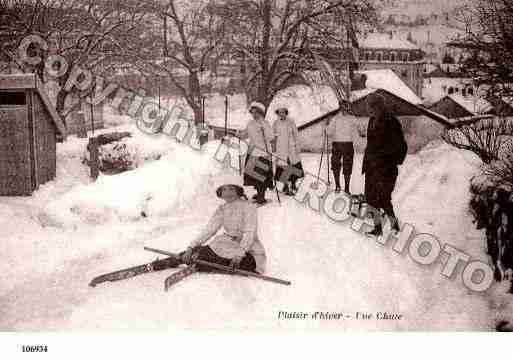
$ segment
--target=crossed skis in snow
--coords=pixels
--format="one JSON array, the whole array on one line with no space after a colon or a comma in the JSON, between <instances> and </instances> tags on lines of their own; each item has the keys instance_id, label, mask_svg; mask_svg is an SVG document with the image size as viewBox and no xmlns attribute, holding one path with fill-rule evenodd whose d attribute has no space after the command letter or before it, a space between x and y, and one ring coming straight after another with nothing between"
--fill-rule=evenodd
<instances>
[{"instance_id":1,"label":"crossed skis in snow","mask_svg":"<svg viewBox=\"0 0 513 359\"><path fill-rule=\"evenodd\" d=\"M197 264L225 273L253 277L272 282L285 285L291 285L292 282L252 272L234 268L198 259L195 259L192 264L175 272L166 278L164 284L165 291L178 282L198 271L196 266ZM94 278L90 283L89 286L94 287L99 284L104 282L121 280L133 277L137 275L154 271L155 265L157 263L164 263L165 259L163 260L157 261L104 274ZM144 247L144 249L153 252L166 255L171 259L181 262L180 256L176 254L162 250L148 247Z\"/></svg>"}]
</instances>

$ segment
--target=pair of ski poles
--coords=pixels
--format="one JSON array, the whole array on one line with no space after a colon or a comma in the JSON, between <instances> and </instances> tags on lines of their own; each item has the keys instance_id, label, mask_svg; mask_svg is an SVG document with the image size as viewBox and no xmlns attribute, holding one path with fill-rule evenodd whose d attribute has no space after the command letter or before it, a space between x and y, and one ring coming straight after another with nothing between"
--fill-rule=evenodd
<instances>
[{"instance_id":1,"label":"pair of ski poles","mask_svg":"<svg viewBox=\"0 0 513 359\"><path fill-rule=\"evenodd\" d=\"M327 127L326 125L323 132L321 147L321 154L318 172L317 179L318 177L318 181L320 181L320 177L321 169L324 157L324 152L326 152L327 170L327 181L329 186L330 184L330 171L329 150L329 142L327 134Z\"/></svg>"}]
</instances>

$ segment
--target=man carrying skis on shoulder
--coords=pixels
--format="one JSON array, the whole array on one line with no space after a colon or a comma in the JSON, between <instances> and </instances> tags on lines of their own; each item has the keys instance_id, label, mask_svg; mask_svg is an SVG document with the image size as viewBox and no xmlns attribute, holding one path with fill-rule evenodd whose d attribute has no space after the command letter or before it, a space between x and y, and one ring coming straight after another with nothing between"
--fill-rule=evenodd
<instances>
[{"instance_id":1,"label":"man carrying skis on shoulder","mask_svg":"<svg viewBox=\"0 0 513 359\"><path fill-rule=\"evenodd\" d=\"M189 264L198 259L261 274L265 271L266 256L264 247L258 238L258 229L257 210L256 206L248 201L242 187L234 184L226 184L219 187L216 191L216 195L224 200L224 204L220 205L201 234L191 243L182 255L182 259L185 263ZM201 271L210 271L211 269L196 263L196 268ZM221 227L225 229L225 233L215 236ZM208 245L203 244L212 239Z\"/></svg>"}]
</instances>

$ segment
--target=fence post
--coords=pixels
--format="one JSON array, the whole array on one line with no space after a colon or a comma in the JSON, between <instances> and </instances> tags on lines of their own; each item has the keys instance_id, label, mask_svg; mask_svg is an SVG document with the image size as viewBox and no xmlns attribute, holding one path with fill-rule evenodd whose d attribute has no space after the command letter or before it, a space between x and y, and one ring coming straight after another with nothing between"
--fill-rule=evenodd
<instances>
[{"instance_id":1,"label":"fence post","mask_svg":"<svg viewBox=\"0 0 513 359\"><path fill-rule=\"evenodd\" d=\"M98 142L96 137L91 137L89 141L88 147L90 156L89 164L90 168L90 177L95 181L99 175L99 149Z\"/></svg>"}]
</instances>

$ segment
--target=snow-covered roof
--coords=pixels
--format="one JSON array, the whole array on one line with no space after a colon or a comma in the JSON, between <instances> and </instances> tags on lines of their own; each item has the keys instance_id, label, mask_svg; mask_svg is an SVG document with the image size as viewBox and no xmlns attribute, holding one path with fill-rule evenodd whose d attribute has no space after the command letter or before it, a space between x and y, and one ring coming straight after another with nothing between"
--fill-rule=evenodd
<instances>
[{"instance_id":1,"label":"snow-covered roof","mask_svg":"<svg viewBox=\"0 0 513 359\"><path fill-rule=\"evenodd\" d=\"M422 103L421 99L409 88L404 81L400 79L395 72L390 69L380 69L378 70L374 70L358 71L358 73L367 75L366 88L367 89L354 92L356 97L352 97L353 101L365 96L373 90L383 89L413 104L418 105Z\"/></svg>"},{"instance_id":2,"label":"snow-covered roof","mask_svg":"<svg viewBox=\"0 0 513 359\"><path fill-rule=\"evenodd\" d=\"M36 74L32 73L27 73L23 74L0 74L0 89L20 90L25 89L34 89L38 94L56 127L56 128L60 135L64 138L66 137L66 128L60 116L57 112L46 92L44 85Z\"/></svg>"},{"instance_id":3,"label":"snow-covered roof","mask_svg":"<svg viewBox=\"0 0 513 359\"><path fill-rule=\"evenodd\" d=\"M280 91L272 101L267 112L267 120L271 123L276 119L275 110L280 107L288 107L289 115L295 122L297 126L301 126L325 114L338 108L338 101L334 92L327 86L317 86L295 85ZM390 69L369 70L357 72L367 76L366 89L351 92L351 101L356 101L379 89L385 90L413 104L418 105L422 103L421 99ZM245 96L240 93L229 97L229 106L227 127L231 129L244 129L252 116L247 112ZM220 95L215 95L207 99L205 115L207 125L219 127L224 127L224 97Z\"/></svg>"},{"instance_id":4,"label":"snow-covered roof","mask_svg":"<svg viewBox=\"0 0 513 359\"><path fill-rule=\"evenodd\" d=\"M412 50L417 50L420 48L411 42L405 39L400 38L396 36L392 36L392 38L389 34L377 33L371 33L364 38L359 40L359 44L361 48L380 49L389 49Z\"/></svg>"},{"instance_id":5,"label":"snow-covered roof","mask_svg":"<svg viewBox=\"0 0 513 359\"><path fill-rule=\"evenodd\" d=\"M481 114L486 112L492 109L493 107L488 101L482 98L475 96L463 96L459 94L452 94L447 96L448 97L471 113L476 114Z\"/></svg>"}]
</instances>

